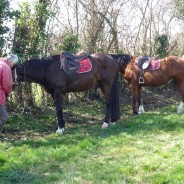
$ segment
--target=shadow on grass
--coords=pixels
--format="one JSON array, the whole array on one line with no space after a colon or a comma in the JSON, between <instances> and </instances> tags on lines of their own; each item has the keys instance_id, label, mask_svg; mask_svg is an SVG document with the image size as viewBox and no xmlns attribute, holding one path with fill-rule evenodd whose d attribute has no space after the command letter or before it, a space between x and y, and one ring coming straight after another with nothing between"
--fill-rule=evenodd
<instances>
[{"instance_id":1,"label":"shadow on grass","mask_svg":"<svg viewBox=\"0 0 184 184\"><path fill-rule=\"evenodd\" d=\"M166 108L160 112L148 112L142 115L137 116L133 115L129 112L125 112L115 126L111 125L106 129L102 129L101 126L103 122L102 117L102 110L96 113L92 112L85 116L84 113L77 113L72 109L64 113L64 115L67 120L65 131L64 135L59 135L53 134L57 128L57 122L56 117L52 114L42 114L36 117L28 115L24 115L11 118L8 125L6 125L5 133L1 140L4 141L14 142L15 146L19 146L22 144L26 144L35 147L53 145L63 144L70 145L75 144L86 137L88 135L97 137L95 139L101 138L105 138L111 136L116 136L121 133L134 134L141 132L145 134L153 134L159 131L166 131L183 130L184 126L184 116L176 114L176 107L169 107L168 109ZM42 141L43 137L47 139L47 141ZM48 137L52 134L52 138ZM86 110L84 106L84 110Z\"/></svg>"},{"instance_id":2,"label":"shadow on grass","mask_svg":"<svg viewBox=\"0 0 184 184\"><path fill-rule=\"evenodd\" d=\"M29 134L25 133L28 138L27 140L22 139L17 141L13 140L14 144L14 146L18 146L27 145L35 148L43 146L45 147L49 146L56 147L59 145L77 145L81 141L85 139L89 136L95 137L96 142L100 139L108 138L110 136L117 136L122 133L130 134L133 135L141 133L145 135L150 134L155 134L161 131L167 132L170 131L180 131L184 129L184 116L179 122L178 119L182 116L178 116L178 118L173 119L169 119L168 115L159 115L154 113L151 113L138 116L130 116L126 118L122 121L122 118L116 125L112 125L106 129L102 129L99 122L92 124L87 124L87 118L82 118L86 123L82 123L78 125L74 124L70 124L66 129L65 133L63 135L59 135L54 133L39 134L35 139L34 134L29 138ZM5 140L11 142L12 140ZM35 132L38 130L34 130Z\"/></svg>"},{"instance_id":3,"label":"shadow on grass","mask_svg":"<svg viewBox=\"0 0 184 184\"><path fill-rule=\"evenodd\" d=\"M140 132L145 135L152 134L156 134L160 131L168 132L169 131L175 131L177 130L182 131L184 127L184 115L177 115L174 108L169 108L159 113L157 112L148 112L142 115L134 116L128 113L121 118L115 126L111 126L106 129L101 129L101 121L98 117L92 116L92 119L88 116L80 115L80 117L77 113L77 120L74 122L76 114L71 112L72 116L66 128L66 132L62 135L58 135L53 133L47 133L53 125L47 124L49 123L44 124L45 115L40 119L34 122L33 124L37 124L38 122L42 125L41 127L45 125L45 129L46 133L40 133L40 128L35 125L30 127L25 122L25 117L21 117L24 124L21 129L15 129L17 134L21 133L25 128L25 137L29 139L25 140L21 139L17 140L12 140L6 139L7 142L11 142L14 147L21 147L25 145L25 148L31 148L35 149L33 154L37 153L37 148L41 148L41 150L43 146L47 150L52 149L59 150L57 154L53 159L55 161L49 163L49 174L45 176L43 171L39 174L33 171L32 175L29 172L29 168L27 168L27 171L21 168L21 164L15 164L17 168L10 168L0 173L0 183L3 183L5 178L7 179L7 183L31 183L31 181L44 181L52 180L59 181L59 174L55 176L54 173L62 173L63 171L59 165L61 161L65 161L78 156L78 155L82 155L82 152L88 152L88 158L96 154L97 150L100 146L100 140L102 140L111 137L113 143L113 139L117 136L122 133L133 135L139 134ZM43 156L48 156L43 154L40 158L40 163L44 162ZM29 135L29 130L32 129L33 135ZM34 134L38 134L38 136L34 138ZM50 158L52 158L53 154L49 154ZM36 169L39 173L39 165ZM1 182L1 177L2 175L3 182ZM29 116L26 120L30 120ZM53 174L55 178L53 178Z\"/></svg>"},{"instance_id":4,"label":"shadow on grass","mask_svg":"<svg viewBox=\"0 0 184 184\"><path fill-rule=\"evenodd\" d=\"M0 175L0 183L5 183L3 184L10 183L27 183L27 184L31 183L32 180L40 180L38 181L42 180L43 176L39 175L32 174L28 173L27 172L22 170L22 169L17 168L15 169L11 169L7 171L1 172Z\"/></svg>"}]
</instances>

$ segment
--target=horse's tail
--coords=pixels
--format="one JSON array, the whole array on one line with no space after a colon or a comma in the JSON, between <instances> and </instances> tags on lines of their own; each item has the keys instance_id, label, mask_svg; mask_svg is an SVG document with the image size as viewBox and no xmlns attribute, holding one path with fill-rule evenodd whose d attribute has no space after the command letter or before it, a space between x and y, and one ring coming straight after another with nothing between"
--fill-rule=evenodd
<instances>
[{"instance_id":1,"label":"horse's tail","mask_svg":"<svg viewBox=\"0 0 184 184\"><path fill-rule=\"evenodd\" d=\"M111 106L111 122L116 122L119 118L120 120L120 109L119 94L119 72L117 72L116 77L115 77L113 85L111 91L111 100L110 98L111 104L110 102Z\"/></svg>"}]
</instances>

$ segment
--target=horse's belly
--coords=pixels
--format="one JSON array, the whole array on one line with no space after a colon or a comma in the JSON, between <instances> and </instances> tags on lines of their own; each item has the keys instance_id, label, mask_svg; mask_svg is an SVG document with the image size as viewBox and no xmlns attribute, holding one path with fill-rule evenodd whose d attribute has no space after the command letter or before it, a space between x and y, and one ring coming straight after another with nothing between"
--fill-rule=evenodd
<instances>
[{"instance_id":1,"label":"horse's belly","mask_svg":"<svg viewBox=\"0 0 184 184\"><path fill-rule=\"evenodd\" d=\"M145 85L150 86L157 87L155 86L160 86L168 82L168 81L172 78L167 75L162 74L164 73L160 74L158 73L153 72L155 73L145 73L144 77Z\"/></svg>"},{"instance_id":2,"label":"horse's belly","mask_svg":"<svg viewBox=\"0 0 184 184\"><path fill-rule=\"evenodd\" d=\"M73 81L69 83L68 87L68 91L71 92L80 92L85 91L91 88L96 85L97 82L96 79L87 80L84 78L80 80L79 79L77 80L73 80Z\"/></svg>"}]
</instances>

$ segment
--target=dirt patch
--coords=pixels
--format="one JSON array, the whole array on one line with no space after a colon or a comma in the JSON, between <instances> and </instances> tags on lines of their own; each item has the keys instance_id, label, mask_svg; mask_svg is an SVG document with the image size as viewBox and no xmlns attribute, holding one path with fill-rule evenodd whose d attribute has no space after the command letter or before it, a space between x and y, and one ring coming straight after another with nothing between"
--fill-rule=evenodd
<instances>
[{"instance_id":1,"label":"dirt patch","mask_svg":"<svg viewBox=\"0 0 184 184\"><path fill-rule=\"evenodd\" d=\"M156 108L160 108L172 105L179 105L179 104L181 100L181 96L180 94L174 87L170 86L165 86L163 87L143 87L142 90L143 104L146 111L150 111L155 109ZM121 101L124 105L128 105L132 104L131 94L130 93L129 88L125 88L124 91L124 98L122 95Z\"/></svg>"}]
</instances>

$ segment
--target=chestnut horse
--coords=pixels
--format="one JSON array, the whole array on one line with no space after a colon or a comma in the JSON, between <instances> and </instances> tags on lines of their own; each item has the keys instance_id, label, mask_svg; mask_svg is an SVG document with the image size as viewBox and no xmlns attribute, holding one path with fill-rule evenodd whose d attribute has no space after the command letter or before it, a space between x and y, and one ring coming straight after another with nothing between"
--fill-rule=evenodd
<instances>
[{"instance_id":1,"label":"chestnut horse","mask_svg":"<svg viewBox=\"0 0 184 184\"><path fill-rule=\"evenodd\" d=\"M130 89L132 97L132 107L133 113L138 114L144 113L144 109L142 101L142 86L148 86L157 87L163 85L169 81L169 80L173 79L174 82L176 87L181 94L182 96L182 101L181 101L177 111L178 114L182 113L183 109L184 101L184 58L182 58L175 56L171 56L161 59L160 60L160 67L155 70L146 71L146 69L143 74L144 80L144 82L140 84L139 81L141 73L141 71L138 67L136 61L138 57L137 56L133 56L126 54L111 54L111 56L115 59L119 66L119 70L124 77L128 82Z\"/></svg>"},{"instance_id":2,"label":"chestnut horse","mask_svg":"<svg viewBox=\"0 0 184 184\"><path fill-rule=\"evenodd\" d=\"M73 92L80 92L85 91L97 85L100 87L104 95L106 105L106 109L104 121L101 128L107 128L111 121L114 124L119 118L119 99L118 76L119 70L118 65L111 56L101 53L90 55L87 57L90 61L91 65L91 69L87 72L80 73L76 73L68 74L64 68L64 58L69 59L73 58L76 62L72 63L72 69L78 62L77 66L81 65L79 63L78 56L70 53L66 53L67 58L62 55L56 55L45 58L37 59L32 59L16 65L13 71L16 75L14 77L17 82L25 81L28 82L33 82L41 84L48 93L52 95L56 108L58 122L58 126L57 133L63 133L64 131L65 122L63 118L63 100L66 93Z\"/></svg>"}]
</instances>

